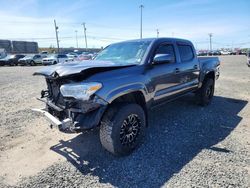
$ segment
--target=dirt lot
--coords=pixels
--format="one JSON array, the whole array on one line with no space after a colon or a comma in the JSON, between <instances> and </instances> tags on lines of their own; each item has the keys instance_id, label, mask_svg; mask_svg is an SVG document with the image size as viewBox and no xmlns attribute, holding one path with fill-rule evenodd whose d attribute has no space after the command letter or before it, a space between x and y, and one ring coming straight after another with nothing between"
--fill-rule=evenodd
<instances>
[{"instance_id":1,"label":"dirt lot","mask_svg":"<svg viewBox=\"0 0 250 188\"><path fill-rule=\"evenodd\" d=\"M141 148L128 157L118 158L111 155L101 147L97 131L80 134L65 134L49 128L43 118L31 113L30 108L44 106L34 98L39 96L40 92L45 86L43 78L31 76L33 72L42 67L0 67L0 98L0 187L127 187L228 187L250 187L250 69L246 65L246 56L228 56L220 58L222 62L220 79L216 82L216 91L214 99L211 105L205 108L195 105L193 95L184 97L177 101L165 105L158 109L151 112L150 123L145 141Z\"/></svg>"}]
</instances>

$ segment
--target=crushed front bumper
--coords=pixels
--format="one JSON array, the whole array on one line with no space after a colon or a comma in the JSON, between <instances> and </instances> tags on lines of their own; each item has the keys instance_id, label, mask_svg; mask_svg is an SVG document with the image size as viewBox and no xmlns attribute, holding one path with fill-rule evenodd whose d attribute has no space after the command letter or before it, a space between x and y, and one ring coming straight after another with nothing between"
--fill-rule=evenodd
<instances>
[{"instance_id":1,"label":"crushed front bumper","mask_svg":"<svg viewBox=\"0 0 250 188\"><path fill-rule=\"evenodd\" d=\"M107 107L107 102L97 97L96 97L91 101L86 101L82 102L78 101L77 106L79 108L74 108L60 107L48 100L37 99L39 100L45 103L46 103L47 108L45 109L32 109L32 111L36 112L43 115L51 125L51 128L54 127L58 128L60 131L69 133L70 132L80 132L84 130L91 129L99 125L101 119L104 112ZM62 114L60 113L67 114L67 115L62 117L57 114Z\"/></svg>"},{"instance_id":2,"label":"crushed front bumper","mask_svg":"<svg viewBox=\"0 0 250 188\"><path fill-rule=\"evenodd\" d=\"M33 111L41 114L45 116L48 121L51 125L52 126L53 126L59 129L60 130L65 130L70 129L70 128L73 124L71 119L69 118L65 119L62 121L61 121L51 114L45 110L41 109L30 109Z\"/></svg>"}]
</instances>

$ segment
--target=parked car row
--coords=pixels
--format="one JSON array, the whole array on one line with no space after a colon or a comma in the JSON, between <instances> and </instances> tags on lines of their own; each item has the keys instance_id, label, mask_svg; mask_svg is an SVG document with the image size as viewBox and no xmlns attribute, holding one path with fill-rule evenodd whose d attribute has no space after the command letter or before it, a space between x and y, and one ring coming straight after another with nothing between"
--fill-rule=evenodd
<instances>
[{"instance_id":1,"label":"parked car row","mask_svg":"<svg viewBox=\"0 0 250 188\"><path fill-rule=\"evenodd\" d=\"M58 63L62 63L71 62L76 60L77 61L88 60L93 58L94 54L90 53L83 53L79 54L71 52L67 54L49 54L42 52L44 53L38 54L34 54L24 55L22 54L8 55L5 57L0 59L0 66L8 65L9 66L13 66L18 65L25 66L44 65L53 65Z\"/></svg>"},{"instance_id":2,"label":"parked car row","mask_svg":"<svg viewBox=\"0 0 250 188\"><path fill-rule=\"evenodd\" d=\"M17 54L15 55L8 55L5 57L1 59L0 60L0 65L2 66L7 65L11 66L18 65L18 60L24 57L25 57L25 55Z\"/></svg>"},{"instance_id":3,"label":"parked car row","mask_svg":"<svg viewBox=\"0 0 250 188\"><path fill-rule=\"evenodd\" d=\"M241 51L237 51L223 50L211 50L213 51L205 50L199 50L198 52L197 50L197 55L200 56L211 56L226 55L246 55L246 52Z\"/></svg>"}]
</instances>

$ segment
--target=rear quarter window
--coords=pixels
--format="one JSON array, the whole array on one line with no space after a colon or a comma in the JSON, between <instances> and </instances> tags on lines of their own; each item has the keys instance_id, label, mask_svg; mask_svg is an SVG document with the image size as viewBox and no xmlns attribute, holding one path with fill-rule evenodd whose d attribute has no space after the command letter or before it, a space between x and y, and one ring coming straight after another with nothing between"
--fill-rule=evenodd
<instances>
[{"instance_id":1,"label":"rear quarter window","mask_svg":"<svg viewBox=\"0 0 250 188\"><path fill-rule=\"evenodd\" d=\"M182 62L191 61L194 57L194 53L192 47L189 45L181 45L179 44L177 45L179 50L180 56Z\"/></svg>"}]
</instances>

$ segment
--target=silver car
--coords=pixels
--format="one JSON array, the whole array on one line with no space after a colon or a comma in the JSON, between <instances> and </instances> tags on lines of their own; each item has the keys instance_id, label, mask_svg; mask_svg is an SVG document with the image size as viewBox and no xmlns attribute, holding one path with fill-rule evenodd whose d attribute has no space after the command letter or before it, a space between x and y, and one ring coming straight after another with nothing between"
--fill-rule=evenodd
<instances>
[{"instance_id":1,"label":"silver car","mask_svg":"<svg viewBox=\"0 0 250 188\"><path fill-rule=\"evenodd\" d=\"M53 65L59 63L64 63L68 61L68 57L66 55L62 54L54 54L47 57L48 58L43 58L42 63L44 65Z\"/></svg>"},{"instance_id":2,"label":"silver car","mask_svg":"<svg viewBox=\"0 0 250 188\"><path fill-rule=\"evenodd\" d=\"M18 64L21 65L28 65L33 66L38 64L42 64L42 58L45 57L38 54L35 55L28 55L18 60Z\"/></svg>"}]
</instances>

